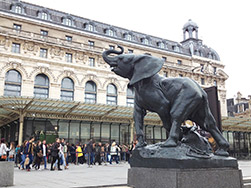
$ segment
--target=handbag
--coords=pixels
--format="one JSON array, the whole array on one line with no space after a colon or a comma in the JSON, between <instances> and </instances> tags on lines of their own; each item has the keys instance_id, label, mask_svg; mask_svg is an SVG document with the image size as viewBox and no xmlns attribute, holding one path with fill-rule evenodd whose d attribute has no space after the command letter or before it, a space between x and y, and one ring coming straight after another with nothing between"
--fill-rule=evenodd
<instances>
[{"instance_id":1,"label":"handbag","mask_svg":"<svg viewBox=\"0 0 251 188\"><path fill-rule=\"evenodd\" d=\"M7 158L7 154L6 156L5 154L1 156L1 160L6 160Z\"/></svg>"},{"instance_id":2,"label":"handbag","mask_svg":"<svg viewBox=\"0 0 251 188\"><path fill-rule=\"evenodd\" d=\"M43 158L43 154L39 152L38 154L37 152L37 156L41 158L42 156Z\"/></svg>"}]
</instances>

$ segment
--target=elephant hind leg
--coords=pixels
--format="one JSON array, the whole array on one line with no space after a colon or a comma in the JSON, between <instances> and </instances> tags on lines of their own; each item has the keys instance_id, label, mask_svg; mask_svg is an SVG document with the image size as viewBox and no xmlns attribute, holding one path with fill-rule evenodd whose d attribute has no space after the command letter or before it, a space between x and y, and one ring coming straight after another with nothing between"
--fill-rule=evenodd
<instances>
[{"instance_id":1,"label":"elephant hind leg","mask_svg":"<svg viewBox=\"0 0 251 188\"><path fill-rule=\"evenodd\" d=\"M199 124L202 129L210 133L215 140L219 148L218 149L215 153L215 154L223 156L229 156L228 152L227 151L229 147L229 144L223 136L216 125L216 122L208 106L207 106L203 109L205 110L199 110L198 112L198 116L193 120L198 124Z\"/></svg>"}]
</instances>

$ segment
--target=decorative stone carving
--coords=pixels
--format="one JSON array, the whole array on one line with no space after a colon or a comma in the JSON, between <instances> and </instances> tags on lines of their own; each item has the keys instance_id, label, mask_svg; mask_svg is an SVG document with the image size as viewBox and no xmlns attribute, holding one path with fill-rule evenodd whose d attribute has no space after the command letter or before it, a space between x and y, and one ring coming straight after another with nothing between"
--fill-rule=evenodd
<instances>
[{"instance_id":1,"label":"decorative stone carving","mask_svg":"<svg viewBox=\"0 0 251 188\"><path fill-rule=\"evenodd\" d=\"M85 76L83 76L85 77L81 80L80 85L86 85L84 84L88 81L94 81L97 85L98 88L102 86L102 84L98 77L96 76L98 75L93 74L89 74Z\"/></svg>"},{"instance_id":2,"label":"decorative stone carving","mask_svg":"<svg viewBox=\"0 0 251 188\"><path fill-rule=\"evenodd\" d=\"M26 68L25 70L20 62L10 61L12 62L6 63L6 65L0 69L0 75L5 74L8 70L13 69L15 69L20 72L23 77L24 75L24 79L28 77L28 72L27 74Z\"/></svg>"},{"instance_id":3,"label":"decorative stone carving","mask_svg":"<svg viewBox=\"0 0 251 188\"><path fill-rule=\"evenodd\" d=\"M52 47L50 50L50 54L52 59L55 59L62 60L63 56L64 58L64 53L63 49L62 49L58 47Z\"/></svg>"},{"instance_id":4,"label":"decorative stone carving","mask_svg":"<svg viewBox=\"0 0 251 188\"><path fill-rule=\"evenodd\" d=\"M32 79L32 77L40 73L46 74L51 80L52 78L54 83L56 80L55 76L54 75L48 67L44 66L38 66L36 67L35 67L31 73L30 72L29 79Z\"/></svg>"},{"instance_id":5,"label":"decorative stone carving","mask_svg":"<svg viewBox=\"0 0 251 188\"><path fill-rule=\"evenodd\" d=\"M39 49L39 46L37 45L33 42L25 42L23 46L23 50L25 54L30 53L30 52L34 55L36 55Z\"/></svg>"},{"instance_id":6,"label":"decorative stone carving","mask_svg":"<svg viewBox=\"0 0 251 188\"><path fill-rule=\"evenodd\" d=\"M0 46L3 46L5 50L9 50L8 49L11 45L11 43L8 38L9 37L4 37L6 38L3 37L1 38L0 39Z\"/></svg>"},{"instance_id":7,"label":"decorative stone carving","mask_svg":"<svg viewBox=\"0 0 251 188\"><path fill-rule=\"evenodd\" d=\"M76 52L74 56L76 60L76 62L83 62L85 55L83 52L77 52L77 54Z\"/></svg>"},{"instance_id":8,"label":"decorative stone carving","mask_svg":"<svg viewBox=\"0 0 251 188\"><path fill-rule=\"evenodd\" d=\"M65 70L61 72L62 73L58 75L56 79L56 82L60 82L61 84L61 79L65 78L63 77L68 77L72 79L73 77L73 81L74 81L76 85L75 86L81 85L79 80L75 73L74 74L74 69L72 70Z\"/></svg>"}]
</instances>

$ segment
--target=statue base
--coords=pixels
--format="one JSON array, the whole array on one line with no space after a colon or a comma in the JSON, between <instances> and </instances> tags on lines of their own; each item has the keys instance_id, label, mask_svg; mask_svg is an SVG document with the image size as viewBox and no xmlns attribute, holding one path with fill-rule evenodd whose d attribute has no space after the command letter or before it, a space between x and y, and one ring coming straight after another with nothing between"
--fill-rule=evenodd
<instances>
[{"instance_id":1,"label":"statue base","mask_svg":"<svg viewBox=\"0 0 251 188\"><path fill-rule=\"evenodd\" d=\"M162 143L157 143L157 144L135 149L130 160L131 169L128 170L128 185L137 188L210 188L242 188L242 172L238 168L238 164L235 158L214 155L210 150L206 150L183 143L179 143L177 147L162 147Z\"/></svg>"},{"instance_id":2,"label":"statue base","mask_svg":"<svg viewBox=\"0 0 251 188\"><path fill-rule=\"evenodd\" d=\"M135 188L203 188L242 188L243 183L242 182L242 174L241 170L228 168L218 168L196 169L173 169L153 168L149 168L133 167L128 170L128 185Z\"/></svg>"},{"instance_id":3,"label":"statue base","mask_svg":"<svg viewBox=\"0 0 251 188\"><path fill-rule=\"evenodd\" d=\"M132 156L130 160L130 167L157 168L193 169L212 168L231 168L238 169L238 163L236 159L231 157L218 156L211 153L205 152L192 147L188 145L183 143L179 143L178 147L161 147L161 142L153 145L148 145L144 147L133 150Z\"/></svg>"}]
</instances>

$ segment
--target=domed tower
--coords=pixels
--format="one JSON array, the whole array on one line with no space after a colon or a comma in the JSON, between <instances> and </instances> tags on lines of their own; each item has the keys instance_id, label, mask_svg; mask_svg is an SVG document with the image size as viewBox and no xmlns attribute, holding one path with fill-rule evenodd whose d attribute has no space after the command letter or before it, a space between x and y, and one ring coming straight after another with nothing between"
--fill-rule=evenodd
<instances>
[{"instance_id":1,"label":"domed tower","mask_svg":"<svg viewBox=\"0 0 251 188\"><path fill-rule=\"evenodd\" d=\"M183 28L183 32L184 40L191 38L198 39L198 25L190 19L189 19L187 23L184 24ZM188 33L188 38L186 38L186 33Z\"/></svg>"}]
</instances>

